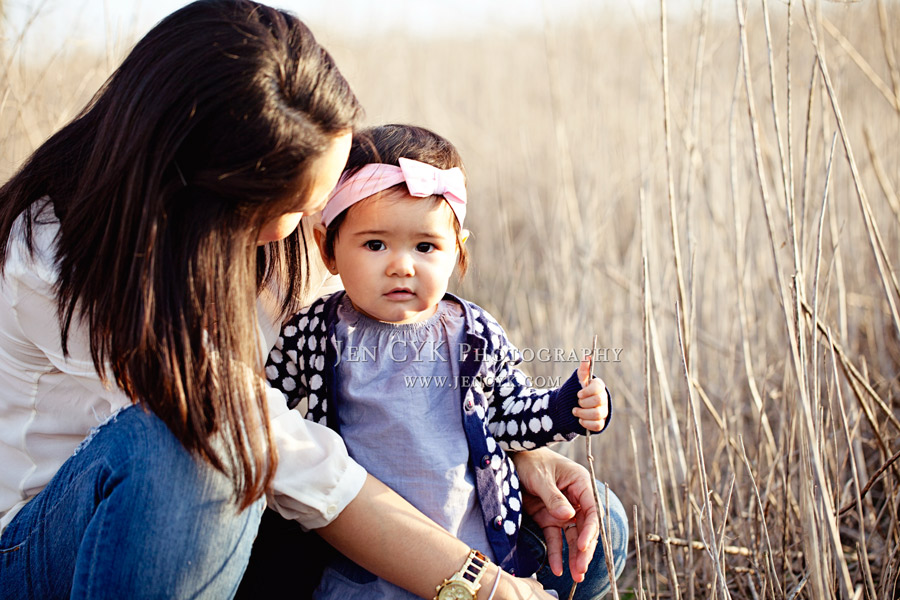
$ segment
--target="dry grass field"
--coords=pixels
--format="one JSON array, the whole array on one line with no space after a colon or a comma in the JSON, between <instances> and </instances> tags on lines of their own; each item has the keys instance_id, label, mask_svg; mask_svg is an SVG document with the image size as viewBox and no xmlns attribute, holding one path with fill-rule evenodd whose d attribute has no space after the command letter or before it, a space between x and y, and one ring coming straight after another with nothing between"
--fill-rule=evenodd
<instances>
[{"instance_id":1,"label":"dry grass field","mask_svg":"<svg viewBox=\"0 0 900 600\"><path fill-rule=\"evenodd\" d=\"M315 28L367 107L369 123L412 122L433 128L459 145L469 174L472 269L454 290L486 307L502 322L519 347L537 351L525 368L535 376L567 375L576 364L543 359L589 347L595 333L609 360L595 366L614 394L614 420L606 433L591 439L598 478L610 483L632 515L632 554L616 591L622 598L900 598L900 316L900 3L889 0L837 3L794 0L694 0L686 11L647 18L585 6L578 19L486 34L348 36L336 25ZM42 62L20 54L8 23L0 61L0 178L6 179L37 144L74 114L121 56L62 53ZM583 440L561 450L584 461Z\"/></svg>"}]
</instances>

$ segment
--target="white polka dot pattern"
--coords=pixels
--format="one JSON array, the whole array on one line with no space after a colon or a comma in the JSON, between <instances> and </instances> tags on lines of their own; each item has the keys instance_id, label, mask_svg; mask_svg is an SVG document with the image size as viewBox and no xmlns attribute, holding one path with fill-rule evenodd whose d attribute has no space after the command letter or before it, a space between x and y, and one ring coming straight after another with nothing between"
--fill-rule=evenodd
<instances>
[{"instance_id":1,"label":"white polka dot pattern","mask_svg":"<svg viewBox=\"0 0 900 600\"><path fill-rule=\"evenodd\" d=\"M471 359L460 362L460 373L469 368L477 370L471 384L461 395L464 423L475 473L477 490L484 514L486 530L496 556L510 556L503 568L515 567L515 552L509 552L515 545L522 514L520 487L509 452L536 448L556 441L570 439L584 432L570 410L578 404L576 394L580 386L574 374L558 390L528 388L528 379L517 367L521 360L517 349L510 344L499 324L487 313L474 304L459 300L466 312L467 340L473 354L481 359L476 365ZM290 408L297 408L311 421L334 426L328 422L333 373L331 367L336 359L332 322L342 293L338 293L320 299L294 316L285 324L267 363L266 375L272 386L284 392Z\"/></svg>"}]
</instances>

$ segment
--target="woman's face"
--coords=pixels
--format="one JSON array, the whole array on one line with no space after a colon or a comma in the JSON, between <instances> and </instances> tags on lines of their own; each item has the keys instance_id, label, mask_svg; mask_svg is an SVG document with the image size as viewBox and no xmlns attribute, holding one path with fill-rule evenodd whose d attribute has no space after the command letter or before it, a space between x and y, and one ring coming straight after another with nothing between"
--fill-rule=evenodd
<instances>
[{"instance_id":1,"label":"woman's face","mask_svg":"<svg viewBox=\"0 0 900 600\"><path fill-rule=\"evenodd\" d=\"M299 199L298 204L302 209L295 212L288 212L266 223L261 229L258 236L258 246L283 239L292 233L297 227L305 214L313 214L320 211L324 206L331 191L335 187L347 161L352 139L352 132L348 131L334 137L325 151L310 163L309 167L312 171L312 185L310 194L307 198Z\"/></svg>"}]
</instances>

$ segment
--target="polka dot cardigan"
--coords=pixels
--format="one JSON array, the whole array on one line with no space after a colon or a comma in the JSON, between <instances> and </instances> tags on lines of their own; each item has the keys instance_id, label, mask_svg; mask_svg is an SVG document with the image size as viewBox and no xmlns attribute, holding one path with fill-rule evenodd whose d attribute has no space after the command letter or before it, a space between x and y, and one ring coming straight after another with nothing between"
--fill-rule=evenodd
<instances>
[{"instance_id":1,"label":"polka dot cardigan","mask_svg":"<svg viewBox=\"0 0 900 600\"><path fill-rule=\"evenodd\" d=\"M447 298L463 306L466 322L465 343L449 352L459 363L460 408L479 500L484 517L485 528L497 562L510 573L527 574L537 568L532 559L517 555L516 544L522 517L520 485L509 453L548 445L553 442L569 440L584 432L571 411L577 404L577 392L581 387L575 372L558 389L536 389L528 386L529 381L517 367L521 360L518 350L510 343L501 327L491 315L476 305L448 294ZM266 372L270 384L285 394L289 407L298 409L306 418L339 431L339 401L334 395L338 359L333 326L343 291L319 299L286 322L268 360Z\"/></svg>"}]
</instances>

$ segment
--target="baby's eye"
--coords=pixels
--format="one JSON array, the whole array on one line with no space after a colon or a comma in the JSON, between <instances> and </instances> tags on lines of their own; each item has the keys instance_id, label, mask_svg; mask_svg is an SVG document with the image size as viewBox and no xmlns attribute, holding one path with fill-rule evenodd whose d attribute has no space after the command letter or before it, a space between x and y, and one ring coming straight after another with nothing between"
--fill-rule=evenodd
<instances>
[{"instance_id":1,"label":"baby's eye","mask_svg":"<svg viewBox=\"0 0 900 600\"><path fill-rule=\"evenodd\" d=\"M383 242L379 240L370 240L365 243L365 246L370 250L375 251L379 251L385 249L385 246Z\"/></svg>"},{"instance_id":2,"label":"baby's eye","mask_svg":"<svg viewBox=\"0 0 900 600\"><path fill-rule=\"evenodd\" d=\"M416 249L419 252L424 253L428 253L432 252L435 248L434 244L426 242L422 242L417 244Z\"/></svg>"}]
</instances>

